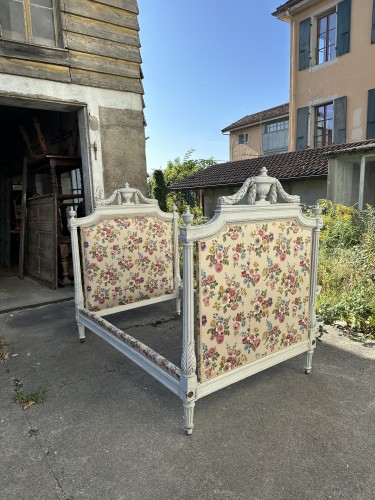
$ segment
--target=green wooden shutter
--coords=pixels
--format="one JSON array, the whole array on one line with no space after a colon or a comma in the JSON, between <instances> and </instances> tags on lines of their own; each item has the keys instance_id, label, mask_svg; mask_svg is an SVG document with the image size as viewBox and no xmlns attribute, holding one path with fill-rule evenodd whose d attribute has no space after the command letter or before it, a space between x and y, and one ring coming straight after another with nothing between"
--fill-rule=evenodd
<instances>
[{"instance_id":1,"label":"green wooden shutter","mask_svg":"<svg viewBox=\"0 0 375 500\"><path fill-rule=\"evenodd\" d=\"M311 27L311 19L309 18L304 20L299 23L299 70L302 70L308 68L310 64L310 49Z\"/></svg>"},{"instance_id":2,"label":"green wooden shutter","mask_svg":"<svg viewBox=\"0 0 375 500\"><path fill-rule=\"evenodd\" d=\"M333 144L342 144L346 143L346 116L347 102L347 98L348 97L344 96L334 100L334 119Z\"/></svg>"},{"instance_id":3,"label":"green wooden shutter","mask_svg":"<svg viewBox=\"0 0 375 500\"><path fill-rule=\"evenodd\" d=\"M375 43L375 0L373 0L373 5L372 20L372 24L371 39L371 43Z\"/></svg>"},{"instance_id":4,"label":"green wooden shutter","mask_svg":"<svg viewBox=\"0 0 375 500\"><path fill-rule=\"evenodd\" d=\"M367 128L366 139L374 139L375 137L375 89L372 89L368 91L368 103L367 124Z\"/></svg>"},{"instance_id":5,"label":"green wooden shutter","mask_svg":"<svg viewBox=\"0 0 375 500\"><path fill-rule=\"evenodd\" d=\"M350 51L350 31L351 9L351 0L343 0L338 3L337 14L337 41L336 52L337 56L341 56Z\"/></svg>"},{"instance_id":6,"label":"green wooden shutter","mask_svg":"<svg viewBox=\"0 0 375 500\"><path fill-rule=\"evenodd\" d=\"M297 127L296 150L298 151L307 149L308 143L308 133L309 111L309 107L306 107L297 109Z\"/></svg>"}]
</instances>

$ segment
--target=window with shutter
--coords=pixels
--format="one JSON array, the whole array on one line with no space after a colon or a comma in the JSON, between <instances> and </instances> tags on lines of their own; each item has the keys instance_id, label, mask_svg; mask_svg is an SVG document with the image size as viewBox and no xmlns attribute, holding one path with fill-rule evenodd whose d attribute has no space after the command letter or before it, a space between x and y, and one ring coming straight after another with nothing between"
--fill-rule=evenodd
<instances>
[{"instance_id":1,"label":"window with shutter","mask_svg":"<svg viewBox=\"0 0 375 500\"><path fill-rule=\"evenodd\" d=\"M319 147L331 145L333 142L333 119L334 117L333 102L325 104L315 107L315 147Z\"/></svg>"},{"instance_id":2,"label":"window with shutter","mask_svg":"<svg viewBox=\"0 0 375 500\"><path fill-rule=\"evenodd\" d=\"M350 32L351 10L351 0L343 0L338 3L337 12L338 19L337 30L337 43L336 50L337 56L341 56L350 51Z\"/></svg>"},{"instance_id":3,"label":"window with shutter","mask_svg":"<svg viewBox=\"0 0 375 500\"><path fill-rule=\"evenodd\" d=\"M299 70L307 69L310 65L310 49L311 27L311 19L309 18L304 20L299 23Z\"/></svg>"},{"instance_id":4,"label":"window with shutter","mask_svg":"<svg viewBox=\"0 0 375 500\"><path fill-rule=\"evenodd\" d=\"M367 126L366 139L374 139L375 137L375 89L372 89L368 91L368 105L367 122Z\"/></svg>"},{"instance_id":5,"label":"window with shutter","mask_svg":"<svg viewBox=\"0 0 375 500\"><path fill-rule=\"evenodd\" d=\"M372 21L371 39L371 43L374 44L375 42L375 0L373 0L373 4Z\"/></svg>"},{"instance_id":6,"label":"window with shutter","mask_svg":"<svg viewBox=\"0 0 375 500\"><path fill-rule=\"evenodd\" d=\"M18 41L22 41L39 45L54 47L57 45L57 37L55 7L54 0L0 0L0 36L5 39L9 39Z\"/></svg>"},{"instance_id":7,"label":"window with shutter","mask_svg":"<svg viewBox=\"0 0 375 500\"><path fill-rule=\"evenodd\" d=\"M335 58L336 56L336 32L337 16L336 11L327 14L317 19L317 64L321 64Z\"/></svg>"}]
</instances>

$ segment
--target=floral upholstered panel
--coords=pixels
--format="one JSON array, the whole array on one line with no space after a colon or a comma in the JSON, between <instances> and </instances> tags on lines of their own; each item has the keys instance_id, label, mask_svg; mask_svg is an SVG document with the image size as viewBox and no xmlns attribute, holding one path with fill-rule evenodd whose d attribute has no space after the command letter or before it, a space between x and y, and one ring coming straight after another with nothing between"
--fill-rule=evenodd
<instances>
[{"instance_id":1,"label":"floral upholstered panel","mask_svg":"<svg viewBox=\"0 0 375 500\"><path fill-rule=\"evenodd\" d=\"M102 221L98 224L88 227L81 227L81 245L83 260L84 287L85 307L93 312L174 293L173 264L173 247L172 222L165 222L153 217L134 216L127 218L116 218Z\"/></svg>"},{"instance_id":2,"label":"floral upholstered panel","mask_svg":"<svg viewBox=\"0 0 375 500\"><path fill-rule=\"evenodd\" d=\"M210 239L198 241L199 282L199 318L200 322L199 337L198 375L201 382L229 371L308 338L310 271L311 241L311 230L302 227L292 220L284 221L227 225L222 232Z\"/></svg>"}]
</instances>

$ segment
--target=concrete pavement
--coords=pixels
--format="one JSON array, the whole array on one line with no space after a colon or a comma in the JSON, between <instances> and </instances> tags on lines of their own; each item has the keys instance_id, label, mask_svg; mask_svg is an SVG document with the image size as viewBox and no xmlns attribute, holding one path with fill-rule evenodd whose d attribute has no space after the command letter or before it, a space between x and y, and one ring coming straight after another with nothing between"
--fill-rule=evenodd
<instances>
[{"instance_id":1,"label":"concrete pavement","mask_svg":"<svg viewBox=\"0 0 375 500\"><path fill-rule=\"evenodd\" d=\"M63 301L64 300L72 300L74 296L74 290L73 286L52 290L34 280L26 276L22 280L17 277L17 272L10 272L0 267L0 313L10 312L31 307L35 307L41 304L45 304Z\"/></svg>"},{"instance_id":2,"label":"concrete pavement","mask_svg":"<svg viewBox=\"0 0 375 500\"><path fill-rule=\"evenodd\" d=\"M182 405L179 399L99 338L89 333L84 344L78 342L72 301L0 314L0 336L8 341L9 359L0 363L0 500L98 500L190 500L318 500L322 499L371 500L375 499L375 349L367 348L341 337L334 331L325 336L314 354L312 375L304 375L302 356L295 358L200 400L196 404L194 433L189 438L183 434ZM124 314L118 318L132 335L145 341L178 362L180 354L178 337L181 331L181 319L174 317L171 305L166 303ZM14 401L14 388L18 379L27 393L43 385L47 388L45 403L25 409Z\"/></svg>"}]
</instances>

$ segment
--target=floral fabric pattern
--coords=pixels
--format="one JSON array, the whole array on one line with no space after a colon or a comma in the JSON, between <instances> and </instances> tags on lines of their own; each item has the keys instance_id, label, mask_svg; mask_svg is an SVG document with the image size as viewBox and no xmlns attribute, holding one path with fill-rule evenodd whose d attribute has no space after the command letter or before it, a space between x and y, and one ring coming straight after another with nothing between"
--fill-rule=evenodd
<instances>
[{"instance_id":1,"label":"floral fabric pattern","mask_svg":"<svg viewBox=\"0 0 375 500\"><path fill-rule=\"evenodd\" d=\"M199 291L199 318L198 377L201 382L223 374L240 366L297 343L308 338L311 241L311 230L300 226L293 220L279 222L248 223L239 225L227 225L223 231L210 239L198 241Z\"/></svg>"},{"instance_id":2,"label":"floral fabric pattern","mask_svg":"<svg viewBox=\"0 0 375 500\"><path fill-rule=\"evenodd\" d=\"M180 369L170 362L164 357L149 347L123 331L101 317L86 309L80 309L80 313L96 323L99 326L118 338L158 366L178 380L180 379Z\"/></svg>"},{"instance_id":3,"label":"floral fabric pattern","mask_svg":"<svg viewBox=\"0 0 375 500\"><path fill-rule=\"evenodd\" d=\"M162 221L154 217L133 216L135 217L117 218L102 221L98 224L88 227L81 227L80 231L83 262L84 288L85 304L86 308L92 311L98 311L174 293L173 250L172 223Z\"/></svg>"}]
</instances>

